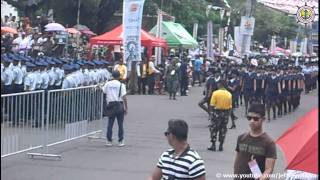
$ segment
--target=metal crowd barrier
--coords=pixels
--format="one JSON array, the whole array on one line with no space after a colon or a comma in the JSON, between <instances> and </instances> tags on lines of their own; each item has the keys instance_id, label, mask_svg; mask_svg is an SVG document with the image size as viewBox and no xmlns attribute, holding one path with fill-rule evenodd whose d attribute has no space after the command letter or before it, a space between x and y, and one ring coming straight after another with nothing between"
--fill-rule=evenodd
<instances>
[{"instance_id":1,"label":"metal crowd barrier","mask_svg":"<svg viewBox=\"0 0 320 180\"><path fill-rule=\"evenodd\" d=\"M11 155L23 152L41 148L41 153L28 153L29 157L39 156L54 157L62 158L60 155L48 154L49 147L83 137L102 132L102 119L103 97L103 92L95 86L88 86L76 88L64 89L45 91L39 91L28 93L10 94L1 96L1 100L4 104L2 114L7 116L2 123L1 130L1 158Z\"/></svg>"},{"instance_id":2,"label":"metal crowd barrier","mask_svg":"<svg viewBox=\"0 0 320 180\"><path fill-rule=\"evenodd\" d=\"M31 92L1 95L1 158L23 152L42 147L44 141L43 137L44 133L44 95L45 95L44 91L35 91Z\"/></svg>"}]
</instances>

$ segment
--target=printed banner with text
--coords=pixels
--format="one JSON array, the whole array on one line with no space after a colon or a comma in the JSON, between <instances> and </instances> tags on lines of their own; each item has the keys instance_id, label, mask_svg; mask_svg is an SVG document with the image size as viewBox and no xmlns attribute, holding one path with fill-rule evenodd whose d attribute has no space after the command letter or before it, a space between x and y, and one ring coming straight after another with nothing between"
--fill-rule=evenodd
<instances>
[{"instance_id":1,"label":"printed banner with text","mask_svg":"<svg viewBox=\"0 0 320 180\"><path fill-rule=\"evenodd\" d=\"M124 56L124 60L127 64L128 65L133 61L141 61L141 30L142 16L143 10L144 0L124 0L123 5L123 38Z\"/></svg>"}]
</instances>

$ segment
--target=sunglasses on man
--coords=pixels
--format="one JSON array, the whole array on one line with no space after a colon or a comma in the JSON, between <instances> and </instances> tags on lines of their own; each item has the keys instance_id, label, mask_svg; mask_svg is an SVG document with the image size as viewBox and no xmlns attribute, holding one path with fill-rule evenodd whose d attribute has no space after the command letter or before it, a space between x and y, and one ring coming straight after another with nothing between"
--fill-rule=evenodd
<instances>
[{"instance_id":1,"label":"sunglasses on man","mask_svg":"<svg viewBox=\"0 0 320 180\"><path fill-rule=\"evenodd\" d=\"M167 131L163 133L165 134L163 135L167 136L171 133Z\"/></svg>"},{"instance_id":2,"label":"sunglasses on man","mask_svg":"<svg viewBox=\"0 0 320 180\"><path fill-rule=\"evenodd\" d=\"M247 116L247 120L250 121L252 118L254 121L258 121L262 118L261 117Z\"/></svg>"}]
</instances>

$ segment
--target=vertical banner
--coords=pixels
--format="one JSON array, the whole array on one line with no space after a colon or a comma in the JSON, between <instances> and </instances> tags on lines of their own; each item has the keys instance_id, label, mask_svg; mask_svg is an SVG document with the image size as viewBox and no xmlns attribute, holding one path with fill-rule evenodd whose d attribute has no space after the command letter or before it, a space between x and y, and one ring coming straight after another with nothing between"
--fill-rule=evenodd
<instances>
[{"instance_id":1,"label":"vertical banner","mask_svg":"<svg viewBox=\"0 0 320 180\"><path fill-rule=\"evenodd\" d=\"M128 66L129 68L132 61L141 61L141 30L142 16L143 10L144 0L124 0L123 3L123 36L124 58L124 62L126 62Z\"/></svg>"},{"instance_id":2,"label":"vertical banner","mask_svg":"<svg viewBox=\"0 0 320 180\"><path fill-rule=\"evenodd\" d=\"M194 23L193 30L193 37L196 41L197 39L198 25L198 24L199 23Z\"/></svg>"},{"instance_id":3,"label":"vertical banner","mask_svg":"<svg viewBox=\"0 0 320 180\"><path fill-rule=\"evenodd\" d=\"M234 50L234 42L231 35L229 33L227 37L227 43L228 41L227 46L229 51Z\"/></svg>"},{"instance_id":4,"label":"vertical banner","mask_svg":"<svg viewBox=\"0 0 320 180\"><path fill-rule=\"evenodd\" d=\"M221 55L224 50L224 28L219 28L219 34L218 45L220 52Z\"/></svg>"},{"instance_id":5,"label":"vertical banner","mask_svg":"<svg viewBox=\"0 0 320 180\"><path fill-rule=\"evenodd\" d=\"M213 48L212 46L213 42L212 25L212 21L208 21L207 26L207 57L214 58L213 55Z\"/></svg>"},{"instance_id":6,"label":"vertical banner","mask_svg":"<svg viewBox=\"0 0 320 180\"><path fill-rule=\"evenodd\" d=\"M240 28L239 26L235 26L234 29L234 40L235 48L238 53L239 55L241 51L242 37L240 33Z\"/></svg>"},{"instance_id":7,"label":"vertical banner","mask_svg":"<svg viewBox=\"0 0 320 180\"><path fill-rule=\"evenodd\" d=\"M302 51L301 51L303 55L307 54L307 48L308 42L308 38L304 38L302 49Z\"/></svg>"},{"instance_id":8,"label":"vertical banner","mask_svg":"<svg viewBox=\"0 0 320 180\"><path fill-rule=\"evenodd\" d=\"M291 40L290 43L290 52L292 53L296 53L297 51L297 44L296 40Z\"/></svg>"},{"instance_id":9,"label":"vertical banner","mask_svg":"<svg viewBox=\"0 0 320 180\"><path fill-rule=\"evenodd\" d=\"M157 38L160 38L162 35L162 11L160 10L158 10L157 26L156 35ZM156 65L162 64L161 63L161 49L162 51L161 47L155 47L155 53L156 61ZM149 47L147 48L151 48L153 47Z\"/></svg>"},{"instance_id":10,"label":"vertical banner","mask_svg":"<svg viewBox=\"0 0 320 180\"><path fill-rule=\"evenodd\" d=\"M241 54L241 55L245 55L246 54L250 51L251 37L253 35L255 22L255 18L251 17L243 16L241 17L240 28L240 33L242 37Z\"/></svg>"}]
</instances>

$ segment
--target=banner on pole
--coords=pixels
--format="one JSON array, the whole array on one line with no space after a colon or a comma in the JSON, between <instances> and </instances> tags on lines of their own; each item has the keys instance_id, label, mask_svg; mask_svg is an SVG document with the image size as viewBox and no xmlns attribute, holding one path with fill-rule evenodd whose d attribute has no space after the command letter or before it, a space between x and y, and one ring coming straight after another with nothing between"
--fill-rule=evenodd
<instances>
[{"instance_id":1,"label":"banner on pole","mask_svg":"<svg viewBox=\"0 0 320 180\"><path fill-rule=\"evenodd\" d=\"M240 33L240 28L239 26L235 26L234 29L234 41L235 47L237 52L239 53L241 52L242 36Z\"/></svg>"},{"instance_id":2,"label":"banner on pole","mask_svg":"<svg viewBox=\"0 0 320 180\"><path fill-rule=\"evenodd\" d=\"M213 48L212 46L213 42L212 25L212 21L208 21L207 24L207 57L214 58L213 52Z\"/></svg>"},{"instance_id":3,"label":"banner on pole","mask_svg":"<svg viewBox=\"0 0 320 180\"><path fill-rule=\"evenodd\" d=\"M224 50L224 28L219 28L219 33L218 42L218 46L221 54Z\"/></svg>"},{"instance_id":4,"label":"banner on pole","mask_svg":"<svg viewBox=\"0 0 320 180\"><path fill-rule=\"evenodd\" d=\"M193 30L193 37L196 41L197 39L198 25L198 24L199 23L194 23Z\"/></svg>"},{"instance_id":5,"label":"banner on pole","mask_svg":"<svg viewBox=\"0 0 320 180\"><path fill-rule=\"evenodd\" d=\"M162 22L163 20L162 15L162 11L160 10L158 10L157 25L157 29L156 36L157 38L161 38L162 36ZM155 47L156 64L157 65L161 64L161 48L159 47Z\"/></svg>"},{"instance_id":6,"label":"banner on pole","mask_svg":"<svg viewBox=\"0 0 320 180\"><path fill-rule=\"evenodd\" d=\"M123 5L123 36L124 58L124 63L125 61L128 65L129 64L133 61L141 61L141 30L142 16L143 10L144 0L124 0Z\"/></svg>"},{"instance_id":7,"label":"banner on pole","mask_svg":"<svg viewBox=\"0 0 320 180\"><path fill-rule=\"evenodd\" d=\"M251 17L242 16L241 18L240 29L240 33L244 35L250 35L252 36L253 34L255 22L255 18Z\"/></svg>"}]
</instances>

